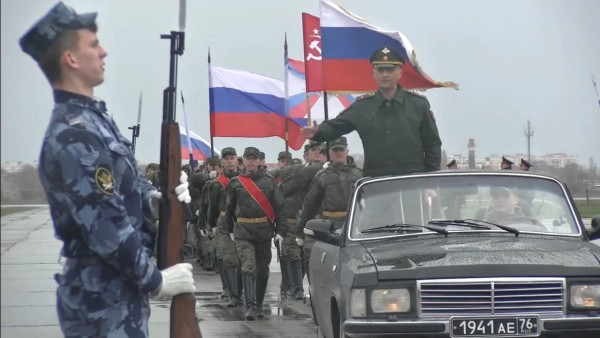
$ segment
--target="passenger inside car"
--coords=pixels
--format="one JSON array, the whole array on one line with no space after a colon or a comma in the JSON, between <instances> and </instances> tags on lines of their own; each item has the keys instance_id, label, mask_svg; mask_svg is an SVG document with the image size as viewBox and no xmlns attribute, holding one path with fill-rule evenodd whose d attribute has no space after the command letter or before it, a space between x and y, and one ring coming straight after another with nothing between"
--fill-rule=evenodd
<instances>
[{"instance_id":1,"label":"passenger inside car","mask_svg":"<svg viewBox=\"0 0 600 338\"><path fill-rule=\"evenodd\" d=\"M521 208L518 204L518 198L514 192L505 187L494 187L490 189L490 194L492 198L491 205L487 208L479 209L475 217L475 218L494 223L498 223L516 216L523 216L524 214Z\"/></svg>"}]
</instances>

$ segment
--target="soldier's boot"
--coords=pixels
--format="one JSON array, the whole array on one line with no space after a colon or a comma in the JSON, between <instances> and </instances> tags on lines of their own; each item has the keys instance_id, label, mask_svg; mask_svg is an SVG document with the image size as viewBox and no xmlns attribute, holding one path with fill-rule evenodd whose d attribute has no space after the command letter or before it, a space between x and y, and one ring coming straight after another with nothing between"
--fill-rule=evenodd
<instances>
[{"instance_id":1,"label":"soldier's boot","mask_svg":"<svg viewBox=\"0 0 600 338\"><path fill-rule=\"evenodd\" d=\"M283 299L287 298L291 285L290 281L291 281L288 269L289 263L290 262L286 259L281 259L280 262L281 273L280 294L281 298Z\"/></svg>"},{"instance_id":2,"label":"soldier's boot","mask_svg":"<svg viewBox=\"0 0 600 338\"><path fill-rule=\"evenodd\" d=\"M258 318L262 318L264 317L263 308L263 303L266 291L268 281L268 277L257 277L256 282L256 306L257 316Z\"/></svg>"},{"instance_id":3,"label":"soldier's boot","mask_svg":"<svg viewBox=\"0 0 600 338\"><path fill-rule=\"evenodd\" d=\"M246 308L245 320L253 320L257 317L256 298L256 274L244 274L242 279L244 292L244 297Z\"/></svg>"},{"instance_id":4,"label":"soldier's boot","mask_svg":"<svg viewBox=\"0 0 600 338\"><path fill-rule=\"evenodd\" d=\"M239 297L237 281L237 268L226 268L225 271L225 275L230 294L229 303L228 301L227 307L235 307L242 304Z\"/></svg>"},{"instance_id":5,"label":"soldier's boot","mask_svg":"<svg viewBox=\"0 0 600 338\"><path fill-rule=\"evenodd\" d=\"M226 276L225 277L225 272L223 268L223 259L218 259L217 262L218 269L222 284L223 291L221 295L221 299L230 299L230 294L231 296L230 290L228 286L228 282Z\"/></svg>"},{"instance_id":6,"label":"soldier's boot","mask_svg":"<svg viewBox=\"0 0 600 338\"><path fill-rule=\"evenodd\" d=\"M237 272L236 275L237 283L238 291L237 289L238 294L240 297L240 303L243 303L242 298L241 300L243 293L243 286L242 277L241 266L238 266L237 270L235 271Z\"/></svg>"},{"instance_id":7,"label":"soldier's boot","mask_svg":"<svg viewBox=\"0 0 600 338\"><path fill-rule=\"evenodd\" d=\"M296 288L294 294L290 296L297 300L302 300L304 296L303 281L302 268L302 264L301 260L295 260L290 262L291 267L291 271L294 279Z\"/></svg>"},{"instance_id":8,"label":"soldier's boot","mask_svg":"<svg viewBox=\"0 0 600 338\"><path fill-rule=\"evenodd\" d=\"M294 294L296 290L297 286L295 282L294 275L293 276L291 261L287 260L281 260L282 274L282 279L286 280L287 287L286 291L287 295L291 298Z\"/></svg>"}]
</instances>

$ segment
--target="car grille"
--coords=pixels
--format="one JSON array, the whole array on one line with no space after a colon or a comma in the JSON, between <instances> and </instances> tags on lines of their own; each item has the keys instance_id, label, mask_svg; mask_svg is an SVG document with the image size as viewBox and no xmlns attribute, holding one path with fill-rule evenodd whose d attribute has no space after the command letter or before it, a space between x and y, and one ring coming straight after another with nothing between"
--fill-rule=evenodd
<instances>
[{"instance_id":1,"label":"car grille","mask_svg":"<svg viewBox=\"0 0 600 338\"><path fill-rule=\"evenodd\" d=\"M565 278L492 278L478 279L462 279L428 280L418 281L419 314L424 317L460 315L478 315L493 314L498 315L516 313L545 314L564 313L564 300Z\"/></svg>"}]
</instances>

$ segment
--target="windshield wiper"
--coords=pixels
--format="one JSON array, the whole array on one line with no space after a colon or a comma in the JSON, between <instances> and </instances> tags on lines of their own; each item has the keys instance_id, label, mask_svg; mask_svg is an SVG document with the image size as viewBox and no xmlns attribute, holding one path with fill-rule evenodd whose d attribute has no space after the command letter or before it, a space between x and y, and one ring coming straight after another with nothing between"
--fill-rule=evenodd
<instances>
[{"instance_id":1,"label":"windshield wiper","mask_svg":"<svg viewBox=\"0 0 600 338\"><path fill-rule=\"evenodd\" d=\"M397 223L395 224L381 226L361 231L361 233L385 232L390 231L406 230L410 230L421 231L421 227L435 232L444 234L447 238L448 232L446 229L426 226L424 225L418 225L402 223Z\"/></svg>"},{"instance_id":2,"label":"windshield wiper","mask_svg":"<svg viewBox=\"0 0 600 338\"><path fill-rule=\"evenodd\" d=\"M466 219L462 221L480 223L491 225L511 233L515 234L515 237L518 237L520 233L521 232L517 229L509 226L503 225L498 224L486 221L475 219Z\"/></svg>"},{"instance_id":3,"label":"windshield wiper","mask_svg":"<svg viewBox=\"0 0 600 338\"><path fill-rule=\"evenodd\" d=\"M468 220L454 220L445 219L441 220L432 220L428 222L430 224L440 226L460 226L472 228L489 230L491 229L487 226Z\"/></svg>"}]
</instances>

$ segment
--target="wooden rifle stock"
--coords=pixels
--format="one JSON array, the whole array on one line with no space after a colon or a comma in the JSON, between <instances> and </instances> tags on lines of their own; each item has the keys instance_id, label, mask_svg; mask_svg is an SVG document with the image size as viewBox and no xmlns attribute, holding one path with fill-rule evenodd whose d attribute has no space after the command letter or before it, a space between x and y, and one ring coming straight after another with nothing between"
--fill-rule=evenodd
<instances>
[{"instance_id":1,"label":"wooden rifle stock","mask_svg":"<svg viewBox=\"0 0 600 338\"><path fill-rule=\"evenodd\" d=\"M179 202L174 190L180 183L181 167L181 151L179 135L179 126L175 119L176 78L177 62L177 55L183 54L183 32L171 32L171 35L162 35L161 38L171 38L170 84L164 91L163 114L163 120L161 128L160 181L160 186L163 196L160 206L159 216L158 247L157 260L158 266L161 270L179 263L183 262L184 232L185 226L184 222L188 220L189 208L185 203ZM170 311L170 338L202 338L195 311L195 297L191 292L173 296Z\"/></svg>"}]
</instances>

